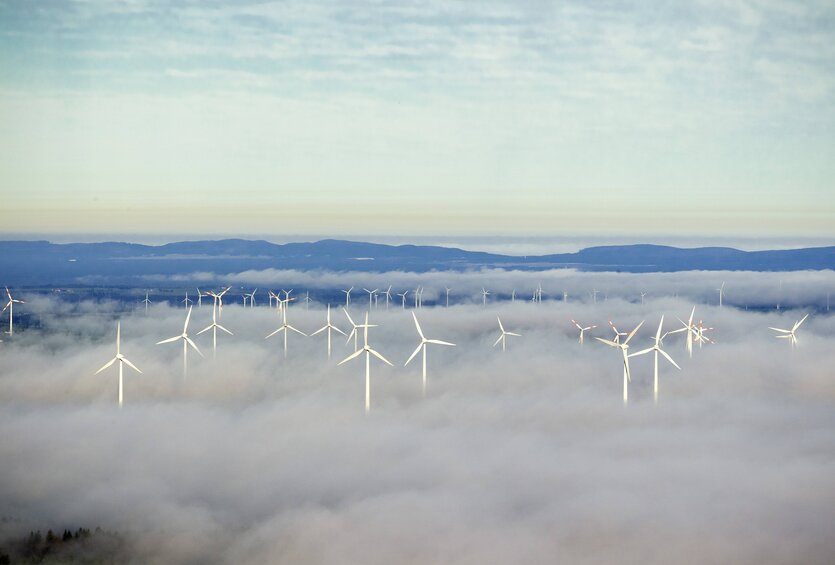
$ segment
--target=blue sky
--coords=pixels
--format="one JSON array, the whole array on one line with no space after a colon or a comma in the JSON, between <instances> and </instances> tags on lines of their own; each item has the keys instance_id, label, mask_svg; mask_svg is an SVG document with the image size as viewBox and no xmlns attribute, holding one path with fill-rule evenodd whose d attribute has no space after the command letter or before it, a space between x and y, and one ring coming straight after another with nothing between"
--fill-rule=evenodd
<instances>
[{"instance_id":1,"label":"blue sky","mask_svg":"<svg viewBox=\"0 0 835 565\"><path fill-rule=\"evenodd\" d=\"M774 1L636 2L374 2L179 2L87 0L59 2L0 2L0 222L12 232L447 234L656 233L835 236L835 7L829 2Z\"/></svg>"}]
</instances>

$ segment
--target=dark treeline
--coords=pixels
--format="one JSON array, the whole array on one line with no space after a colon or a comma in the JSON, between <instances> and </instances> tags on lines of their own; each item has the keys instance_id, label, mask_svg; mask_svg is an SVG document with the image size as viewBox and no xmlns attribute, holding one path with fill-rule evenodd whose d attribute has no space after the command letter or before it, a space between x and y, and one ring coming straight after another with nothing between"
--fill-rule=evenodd
<instances>
[{"instance_id":1,"label":"dark treeline","mask_svg":"<svg viewBox=\"0 0 835 565\"><path fill-rule=\"evenodd\" d=\"M73 530L65 529L61 531L48 529L45 534L39 530L31 531L24 537L4 540L0 546L0 565L70 563L90 564L124 562L126 555L124 538L120 534L103 530L98 527L93 530L82 527Z\"/></svg>"}]
</instances>

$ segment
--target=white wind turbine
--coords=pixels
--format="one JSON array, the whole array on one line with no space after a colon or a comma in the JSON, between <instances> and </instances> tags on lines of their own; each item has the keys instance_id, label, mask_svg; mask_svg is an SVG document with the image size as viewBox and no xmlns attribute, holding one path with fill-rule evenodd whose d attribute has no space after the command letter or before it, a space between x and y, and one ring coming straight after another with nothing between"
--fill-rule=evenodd
<instances>
[{"instance_id":1,"label":"white wind turbine","mask_svg":"<svg viewBox=\"0 0 835 565\"><path fill-rule=\"evenodd\" d=\"M358 349L357 338L358 340L358 334L357 329L362 325L358 325L354 322L346 308L343 307L343 311L352 327L351 332L347 336L346 344L350 341L353 336L354 340L354 350L357 351Z\"/></svg>"},{"instance_id":2,"label":"white wind turbine","mask_svg":"<svg viewBox=\"0 0 835 565\"><path fill-rule=\"evenodd\" d=\"M117 334L116 345L117 347L116 356L99 369L95 374L98 374L111 366L118 361L119 365L118 398L118 404L121 408L123 404L123 365L126 364L131 368L140 373L142 373L142 371L129 361L125 356L121 354L120 347L120 322L117 322Z\"/></svg>"},{"instance_id":3,"label":"white wind turbine","mask_svg":"<svg viewBox=\"0 0 835 565\"><path fill-rule=\"evenodd\" d=\"M148 307L152 302L149 298L149 294L146 290L146 295L144 300L140 303L144 303L145 309L145 313L147 316L148 311Z\"/></svg>"},{"instance_id":4,"label":"white wind turbine","mask_svg":"<svg viewBox=\"0 0 835 565\"><path fill-rule=\"evenodd\" d=\"M309 305L312 301L309 295L309 291L305 291L305 297L303 300L305 307L306 310L309 309Z\"/></svg>"},{"instance_id":5,"label":"white wind turbine","mask_svg":"<svg viewBox=\"0 0 835 565\"><path fill-rule=\"evenodd\" d=\"M188 335L187 331L190 318L192 311L192 307L189 307L182 334L157 342L157 345L174 342L183 339L183 373L184 379L187 375L187 356L188 346L191 346L202 358L202 354L196 345Z\"/></svg>"},{"instance_id":6,"label":"white wind turbine","mask_svg":"<svg viewBox=\"0 0 835 565\"><path fill-rule=\"evenodd\" d=\"M327 343L328 357L330 360L331 354L331 337L332 331L336 331L344 336L348 335L337 327L331 323L330 310L330 306L328 303L327 310L327 319L326 325L312 333L311 336L314 336L323 331L327 331Z\"/></svg>"},{"instance_id":7,"label":"white wind turbine","mask_svg":"<svg viewBox=\"0 0 835 565\"><path fill-rule=\"evenodd\" d=\"M200 290L199 287L196 287L198 299L198 307L202 307L202 300L203 294Z\"/></svg>"},{"instance_id":8,"label":"white wind turbine","mask_svg":"<svg viewBox=\"0 0 835 565\"><path fill-rule=\"evenodd\" d=\"M506 331L498 315L497 317L498 322L501 333L500 335L494 343L494 348L500 341L502 344L502 350L505 351L506 349L506 336L512 336L521 337L521 334Z\"/></svg>"},{"instance_id":9,"label":"white wind turbine","mask_svg":"<svg viewBox=\"0 0 835 565\"><path fill-rule=\"evenodd\" d=\"M404 366L408 365L411 360L420 352L422 351L422 388L424 397L426 393L426 350L427 344L433 344L449 346L455 346L455 344L444 341L425 338L414 311L412 313L417 331L421 339L420 343L406 362Z\"/></svg>"},{"instance_id":10,"label":"white wind turbine","mask_svg":"<svg viewBox=\"0 0 835 565\"><path fill-rule=\"evenodd\" d=\"M373 302L374 296L378 291L379 289L374 288L376 289L371 290L364 288L362 289L369 294L369 310L374 306Z\"/></svg>"},{"instance_id":11,"label":"white wind turbine","mask_svg":"<svg viewBox=\"0 0 835 565\"><path fill-rule=\"evenodd\" d=\"M271 309L273 306L273 300L278 301L279 299L278 295L275 294L272 290L268 290L269 306Z\"/></svg>"},{"instance_id":12,"label":"white wind turbine","mask_svg":"<svg viewBox=\"0 0 835 565\"><path fill-rule=\"evenodd\" d=\"M653 346L629 355L629 357L634 357L649 353L654 352L654 374L653 397L655 403L657 404L658 400L658 368L659 354L663 355L668 361L678 369L681 369L673 359L661 347L662 338L661 334L664 318L663 314L662 316L654 340L655 342Z\"/></svg>"},{"instance_id":13,"label":"white wind turbine","mask_svg":"<svg viewBox=\"0 0 835 565\"><path fill-rule=\"evenodd\" d=\"M646 291L641 291L643 292L640 292L641 302L642 307L644 304L644 300L647 293Z\"/></svg>"},{"instance_id":14,"label":"white wind turbine","mask_svg":"<svg viewBox=\"0 0 835 565\"><path fill-rule=\"evenodd\" d=\"M490 292L483 287L482 289L483 305L484 306L486 306L486 299Z\"/></svg>"},{"instance_id":15,"label":"white wind turbine","mask_svg":"<svg viewBox=\"0 0 835 565\"><path fill-rule=\"evenodd\" d=\"M255 295L257 291L257 288L250 293L245 293L245 296L248 298L249 302L250 308L254 307L255 303Z\"/></svg>"},{"instance_id":16,"label":"white wind turbine","mask_svg":"<svg viewBox=\"0 0 835 565\"><path fill-rule=\"evenodd\" d=\"M8 300L7 304L4 306L3 311L9 308L9 328L8 335L13 336L13 305L16 303L21 304L25 304L25 301L14 299L10 293L8 287L5 288L7 294Z\"/></svg>"},{"instance_id":17,"label":"white wind turbine","mask_svg":"<svg viewBox=\"0 0 835 565\"><path fill-rule=\"evenodd\" d=\"M284 357L286 358L287 354L288 334L291 330L303 336L308 335L287 323L287 309L285 305L281 312L282 318L282 324L279 328L267 335L264 339L267 339L280 332L284 332ZM291 300L288 293L284 302L287 303Z\"/></svg>"},{"instance_id":18,"label":"white wind turbine","mask_svg":"<svg viewBox=\"0 0 835 565\"><path fill-rule=\"evenodd\" d=\"M366 312L365 319L365 323L355 327L354 331L360 327L364 329L364 347L356 351L341 361L338 366L357 357L363 353L367 354L366 355L365 399L365 409L366 415L370 410L370 357L373 355L390 366L394 365L380 354L369 346L368 341L368 328L377 326L368 324L368 312Z\"/></svg>"},{"instance_id":19,"label":"white wind turbine","mask_svg":"<svg viewBox=\"0 0 835 565\"><path fill-rule=\"evenodd\" d=\"M699 324L696 326L696 330L694 338L701 348L703 343L716 343L713 341L705 335L705 332L715 329L712 327L705 327L702 320L699 320Z\"/></svg>"},{"instance_id":20,"label":"white wind turbine","mask_svg":"<svg viewBox=\"0 0 835 565\"><path fill-rule=\"evenodd\" d=\"M421 297L422 289L419 285L414 291L414 305L416 309L420 307L421 305Z\"/></svg>"},{"instance_id":21,"label":"white wind turbine","mask_svg":"<svg viewBox=\"0 0 835 565\"><path fill-rule=\"evenodd\" d=\"M719 307L723 307L724 291L725 282L723 281L720 287L714 290L718 291L719 299Z\"/></svg>"},{"instance_id":22,"label":"white wind turbine","mask_svg":"<svg viewBox=\"0 0 835 565\"><path fill-rule=\"evenodd\" d=\"M571 321L580 331L579 338L578 342L582 345L584 342L584 333L593 329L597 327L596 325L593 325L586 327L581 326L576 320L572 319Z\"/></svg>"},{"instance_id":23,"label":"white wind turbine","mask_svg":"<svg viewBox=\"0 0 835 565\"><path fill-rule=\"evenodd\" d=\"M795 322L791 329L787 330L774 327L769 327L769 329L774 330L780 334L774 337L779 338L789 339L791 344L792 350L799 343L796 336L796 332L806 319L807 319L809 315L808 313L799 320Z\"/></svg>"},{"instance_id":24,"label":"white wind turbine","mask_svg":"<svg viewBox=\"0 0 835 565\"><path fill-rule=\"evenodd\" d=\"M616 343L620 343L620 339L622 336L626 336L629 334L626 332L619 332L619 331L610 319L608 322L615 335L614 339L612 340Z\"/></svg>"},{"instance_id":25,"label":"white wind turbine","mask_svg":"<svg viewBox=\"0 0 835 565\"><path fill-rule=\"evenodd\" d=\"M683 327L666 333L665 336L671 334L686 332L685 348L691 358L692 358L693 348L693 339L697 332L696 326L693 324L693 320L695 311L695 305L691 311L689 319L686 323L679 318L679 320L683 325Z\"/></svg>"},{"instance_id":26,"label":"white wind turbine","mask_svg":"<svg viewBox=\"0 0 835 565\"><path fill-rule=\"evenodd\" d=\"M597 340L610 346L615 347L620 349L623 357L623 399L625 405L628 400L628 382L631 381L631 376L629 366L629 356L628 352L629 346L629 342L645 321L642 321L628 334L623 342L619 343L614 341L596 337Z\"/></svg>"},{"instance_id":27,"label":"white wind turbine","mask_svg":"<svg viewBox=\"0 0 835 565\"><path fill-rule=\"evenodd\" d=\"M213 305L212 318L212 324L211 324L196 334L199 335L211 329L213 336L213 359L217 358L216 357L216 345L217 341L216 338L218 329L222 330L230 335L234 335L233 333L221 325L217 323L217 310Z\"/></svg>"},{"instance_id":28,"label":"white wind turbine","mask_svg":"<svg viewBox=\"0 0 835 565\"><path fill-rule=\"evenodd\" d=\"M232 287L228 287L218 293L211 291L207 292L206 294L214 299L213 308L217 307L218 314L218 318L222 316L223 301L223 297Z\"/></svg>"},{"instance_id":29,"label":"white wind turbine","mask_svg":"<svg viewBox=\"0 0 835 565\"><path fill-rule=\"evenodd\" d=\"M514 303L515 303L516 297L516 291L515 287L512 291L511 296L511 302Z\"/></svg>"},{"instance_id":30,"label":"white wind turbine","mask_svg":"<svg viewBox=\"0 0 835 565\"><path fill-rule=\"evenodd\" d=\"M448 287L445 287L446 297L446 306L444 307L448 308L449 306L449 295L452 288Z\"/></svg>"},{"instance_id":31,"label":"white wind turbine","mask_svg":"<svg viewBox=\"0 0 835 565\"><path fill-rule=\"evenodd\" d=\"M350 295L351 291L355 288L352 285L349 289L343 290L342 291L346 296L346 301L345 305L347 308L350 304Z\"/></svg>"},{"instance_id":32,"label":"white wind turbine","mask_svg":"<svg viewBox=\"0 0 835 565\"><path fill-rule=\"evenodd\" d=\"M405 311L406 305L406 297L409 291L408 290L402 293L397 293L397 296L400 296L402 299L402 309L404 309Z\"/></svg>"},{"instance_id":33,"label":"white wind turbine","mask_svg":"<svg viewBox=\"0 0 835 565\"><path fill-rule=\"evenodd\" d=\"M386 291L383 292L384 297L385 295L386 301L386 310L390 309L389 308L389 304L391 300L392 296L391 293L392 285L389 285Z\"/></svg>"},{"instance_id":34,"label":"white wind turbine","mask_svg":"<svg viewBox=\"0 0 835 565\"><path fill-rule=\"evenodd\" d=\"M188 293L188 291L185 292L185 298L180 302L184 303L185 307L187 307L194 302L190 299Z\"/></svg>"}]
</instances>

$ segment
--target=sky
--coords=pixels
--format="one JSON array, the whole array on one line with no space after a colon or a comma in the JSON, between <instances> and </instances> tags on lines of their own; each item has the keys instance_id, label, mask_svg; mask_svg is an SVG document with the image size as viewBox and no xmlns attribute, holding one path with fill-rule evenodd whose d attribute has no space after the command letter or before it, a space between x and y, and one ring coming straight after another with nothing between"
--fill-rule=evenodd
<instances>
[{"instance_id":1,"label":"sky","mask_svg":"<svg viewBox=\"0 0 835 565\"><path fill-rule=\"evenodd\" d=\"M24 2L1 0L0 15L0 220L4 233L46 233L434 235L607 234L690 234L702 236L835 236L835 7L826 0L713 0L665 3L585 1L310 1L298 2L91 0Z\"/></svg>"},{"instance_id":2,"label":"sky","mask_svg":"<svg viewBox=\"0 0 835 565\"><path fill-rule=\"evenodd\" d=\"M416 312L426 337L457 343L428 350L426 397L422 396L420 364L403 365L419 342L410 311L381 308L371 311L370 344L396 366L371 363L371 412L364 415L364 365L360 359L337 365L354 348L334 338L332 359L327 361L325 336L291 335L286 359L276 338L264 339L281 321L266 305L245 310L229 301L219 321L235 335L220 334L216 360L212 359L210 333L195 334L211 322L211 307L194 308L188 332L206 357L190 354L188 377L183 379L179 344L154 344L181 331L185 309L158 303L147 313L104 299L71 303L36 295L21 295L28 313L44 322L42 328L21 330L0 344L0 509L0 545L33 529L101 528L122 533L126 543L113 561L131 563L489 563L613 563L830 563L835 544L831 535L835 489L835 381L834 318L814 313L799 330L796 350L767 327L789 328L804 310L757 312L716 306L709 297L697 301L696 318L713 327L713 343L686 355L680 334L667 336L662 345L682 370L661 359L658 404L652 401L652 358L632 357L628 406L623 407L620 353L590 338L580 347L571 318L598 326L591 335L610 337L609 318L624 332L645 321L630 343L633 352L650 345L662 313L668 330L689 314L693 297L662 295L672 275L618 278L622 291L650 290L645 305L611 296L605 304L580 301L427 307ZM117 367L93 374L115 354L116 319L121 319L122 353L143 372L125 371L125 406L116 408ZM308 310L293 304L287 321L308 334L325 324L324 306L315 302ZM729 286L740 300L761 294L761 275L739 272ZM498 334L497 314L507 330L517 332L505 352L491 346ZM813 294L831 287L831 277L805 281ZM462 289L481 284L482 274L455 280ZM343 312L332 311L332 322L343 330L349 328ZM355 320L365 309L356 302L352 310Z\"/></svg>"}]
</instances>

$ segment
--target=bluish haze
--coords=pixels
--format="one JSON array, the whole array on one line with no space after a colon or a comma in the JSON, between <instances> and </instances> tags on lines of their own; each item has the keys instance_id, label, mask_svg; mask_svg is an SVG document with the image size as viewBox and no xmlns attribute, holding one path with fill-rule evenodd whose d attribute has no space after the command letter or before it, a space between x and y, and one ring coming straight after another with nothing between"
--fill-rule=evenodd
<instances>
[{"instance_id":1,"label":"bluish haze","mask_svg":"<svg viewBox=\"0 0 835 565\"><path fill-rule=\"evenodd\" d=\"M438 234L591 233L789 234L832 237L835 205L831 183L835 175L835 7L828 1L702 2L371 2L201 2L133 0L129 1L0 2L0 221L7 232L46 232Z\"/></svg>"}]
</instances>

